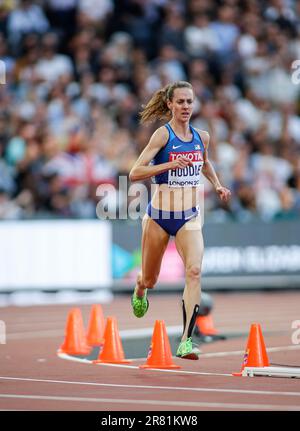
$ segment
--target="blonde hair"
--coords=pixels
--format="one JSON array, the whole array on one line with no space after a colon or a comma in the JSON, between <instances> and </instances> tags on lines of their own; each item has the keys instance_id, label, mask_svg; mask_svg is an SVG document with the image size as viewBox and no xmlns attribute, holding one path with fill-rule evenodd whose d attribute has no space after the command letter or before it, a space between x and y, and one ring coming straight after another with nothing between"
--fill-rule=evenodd
<instances>
[{"instance_id":1,"label":"blonde hair","mask_svg":"<svg viewBox=\"0 0 300 431\"><path fill-rule=\"evenodd\" d=\"M141 123L151 122L156 120L171 119L171 113L167 105L167 101L172 101L175 89L180 88L188 88L193 90L192 86L189 82L183 81L176 81L155 92L149 102L145 105L140 113Z\"/></svg>"}]
</instances>

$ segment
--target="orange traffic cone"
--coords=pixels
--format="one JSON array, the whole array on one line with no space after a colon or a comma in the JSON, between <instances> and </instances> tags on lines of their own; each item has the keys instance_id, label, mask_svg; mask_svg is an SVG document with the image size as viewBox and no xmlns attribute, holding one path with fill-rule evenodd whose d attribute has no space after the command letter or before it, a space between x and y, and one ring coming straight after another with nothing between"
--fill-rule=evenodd
<instances>
[{"instance_id":1,"label":"orange traffic cone","mask_svg":"<svg viewBox=\"0 0 300 431\"><path fill-rule=\"evenodd\" d=\"M152 337L151 345L150 347L146 364L140 366L140 368L149 368L172 369L177 369L182 367L174 364L172 360L172 356L170 344L167 334L164 321L156 320Z\"/></svg>"},{"instance_id":2,"label":"orange traffic cone","mask_svg":"<svg viewBox=\"0 0 300 431\"><path fill-rule=\"evenodd\" d=\"M196 326L197 326L200 333L204 335L216 335L218 332L215 328L214 326L213 319L211 314L209 314L205 316L197 316L196 321Z\"/></svg>"},{"instance_id":3,"label":"orange traffic cone","mask_svg":"<svg viewBox=\"0 0 300 431\"><path fill-rule=\"evenodd\" d=\"M104 337L105 321L101 305L93 305L91 309L90 318L87 333L87 343L91 346L100 346L100 345L104 344Z\"/></svg>"},{"instance_id":4,"label":"orange traffic cone","mask_svg":"<svg viewBox=\"0 0 300 431\"><path fill-rule=\"evenodd\" d=\"M246 348L242 365L241 371L237 373L231 373L235 376L241 376L243 371L245 367L265 367L269 366L269 361L262 332L260 324L254 323L251 326Z\"/></svg>"},{"instance_id":5,"label":"orange traffic cone","mask_svg":"<svg viewBox=\"0 0 300 431\"><path fill-rule=\"evenodd\" d=\"M131 361L126 360L124 354L120 336L118 330L117 322L115 317L108 317L105 329L104 336L104 345L100 346L100 350L99 354L98 359L93 361L93 363L130 363Z\"/></svg>"},{"instance_id":6,"label":"orange traffic cone","mask_svg":"<svg viewBox=\"0 0 300 431\"><path fill-rule=\"evenodd\" d=\"M64 353L72 355L88 355L92 349L87 345L86 337L81 312L79 308L74 308L70 310L68 316L65 331L65 340L59 349L57 353Z\"/></svg>"}]
</instances>

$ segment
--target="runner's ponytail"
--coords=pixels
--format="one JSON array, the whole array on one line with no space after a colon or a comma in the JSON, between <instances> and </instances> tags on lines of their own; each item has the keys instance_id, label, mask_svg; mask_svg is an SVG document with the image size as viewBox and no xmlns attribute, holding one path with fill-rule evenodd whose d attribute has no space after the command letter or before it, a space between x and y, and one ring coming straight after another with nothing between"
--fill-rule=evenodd
<instances>
[{"instance_id":1,"label":"runner's ponytail","mask_svg":"<svg viewBox=\"0 0 300 431\"><path fill-rule=\"evenodd\" d=\"M145 105L140 113L141 123L152 122L156 120L161 120L165 119L169 120L171 117L171 113L168 107L167 103L169 100L172 101L175 88L187 88L194 89L190 83L183 81L176 81L155 92L149 102Z\"/></svg>"}]
</instances>

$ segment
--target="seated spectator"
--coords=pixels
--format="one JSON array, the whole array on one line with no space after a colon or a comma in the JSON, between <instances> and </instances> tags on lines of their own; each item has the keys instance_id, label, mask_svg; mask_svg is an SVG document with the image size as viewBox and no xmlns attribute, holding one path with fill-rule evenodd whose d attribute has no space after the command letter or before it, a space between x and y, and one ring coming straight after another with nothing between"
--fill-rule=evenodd
<instances>
[{"instance_id":1,"label":"seated spectator","mask_svg":"<svg viewBox=\"0 0 300 431\"><path fill-rule=\"evenodd\" d=\"M184 42L184 34L185 24L184 17L179 11L170 9L168 13L164 24L161 30L160 39L160 43L163 45L172 45L177 51L184 52L185 45Z\"/></svg>"},{"instance_id":2,"label":"seated spectator","mask_svg":"<svg viewBox=\"0 0 300 431\"><path fill-rule=\"evenodd\" d=\"M0 220L12 220L21 219L23 215L22 210L15 200L11 199L11 196L6 192L2 189L0 187Z\"/></svg>"},{"instance_id":3,"label":"seated spectator","mask_svg":"<svg viewBox=\"0 0 300 431\"><path fill-rule=\"evenodd\" d=\"M241 222L245 222L253 220L258 214L257 203L256 198L255 191L252 185L246 182L242 182L235 184L235 190L234 188L236 198L233 199L231 206L235 214L237 220Z\"/></svg>"},{"instance_id":4,"label":"seated spectator","mask_svg":"<svg viewBox=\"0 0 300 431\"><path fill-rule=\"evenodd\" d=\"M34 33L43 34L49 30L49 23L43 10L41 7L31 0L20 0L18 6L9 13L7 28L9 40L13 47L15 52L19 52L19 45L23 36L29 33Z\"/></svg>"},{"instance_id":5,"label":"seated spectator","mask_svg":"<svg viewBox=\"0 0 300 431\"><path fill-rule=\"evenodd\" d=\"M180 52L176 50L174 46L170 45L163 45L159 50L159 54L157 58L151 63L155 69L156 73L157 73L167 82L182 80L186 80L186 74L181 60L182 58Z\"/></svg>"},{"instance_id":6,"label":"seated spectator","mask_svg":"<svg viewBox=\"0 0 300 431\"><path fill-rule=\"evenodd\" d=\"M0 6L0 34L7 36L7 26L8 18L10 11L16 7L16 0L2 0Z\"/></svg>"},{"instance_id":7,"label":"seated spectator","mask_svg":"<svg viewBox=\"0 0 300 431\"><path fill-rule=\"evenodd\" d=\"M218 8L218 15L217 19L211 23L209 27L213 32L218 43L215 53L218 56L218 60L222 63L227 63L233 60L234 49L239 35L239 29L235 21L236 19L236 8L226 4Z\"/></svg>"},{"instance_id":8,"label":"seated spectator","mask_svg":"<svg viewBox=\"0 0 300 431\"><path fill-rule=\"evenodd\" d=\"M209 17L205 14L196 14L192 19L192 23L185 28L184 35L186 44L186 48L189 55L193 57L197 57L201 56L204 57L213 52L219 48L219 42L216 34L213 29L209 25Z\"/></svg>"},{"instance_id":9,"label":"seated spectator","mask_svg":"<svg viewBox=\"0 0 300 431\"><path fill-rule=\"evenodd\" d=\"M297 211L296 204L296 200L294 195L291 189L287 187L286 187L281 190L279 195L280 197L281 207L274 215L273 220L290 220L295 219L299 217L299 211Z\"/></svg>"},{"instance_id":10,"label":"seated spectator","mask_svg":"<svg viewBox=\"0 0 300 431\"><path fill-rule=\"evenodd\" d=\"M1 65L5 64L5 69L1 68L0 71L0 84L10 83L12 79L12 75L14 70L15 62L14 58L10 55L9 56L8 47L6 41L2 34L0 32L0 58L2 62Z\"/></svg>"},{"instance_id":11,"label":"seated spectator","mask_svg":"<svg viewBox=\"0 0 300 431\"><path fill-rule=\"evenodd\" d=\"M42 40L42 48L41 57L37 63L35 69L35 73L38 80L42 81L47 81L54 82L65 75L69 76L73 74L73 66L71 61L69 57L65 55L57 53L58 43L57 36L53 33L47 33Z\"/></svg>"},{"instance_id":12,"label":"seated spectator","mask_svg":"<svg viewBox=\"0 0 300 431\"><path fill-rule=\"evenodd\" d=\"M52 28L55 32L59 34L60 38L60 48L64 49L69 40L75 33L77 29L76 22L76 16L77 10L78 0L45 0L46 11Z\"/></svg>"},{"instance_id":13,"label":"seated spectator","mask_svg":"<svg viewBox=\"0 0 300 431\"><path fill-rule=\"evenodd\" d=\"M78 4L79 13L84 15L87 20L91 23L97 24L95 23L101 24L113 10L114 6L114 2L111 0L79 0L79 6Z\"/></svg>"}]
</instances>

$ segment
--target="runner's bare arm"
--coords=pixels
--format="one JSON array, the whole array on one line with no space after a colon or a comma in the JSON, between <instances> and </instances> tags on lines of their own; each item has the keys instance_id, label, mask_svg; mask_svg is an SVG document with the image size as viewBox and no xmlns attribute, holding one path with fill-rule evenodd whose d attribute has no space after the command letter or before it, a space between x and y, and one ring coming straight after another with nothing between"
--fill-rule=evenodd
<instances>
[{"instance_id":1,"label":"runner's bare arm","mask_svg":"<svg viewBox=\"0 0 300 431\"><path fill-rule=\"evenodd\" d=\"M183 168L192 164L187 158L183 157L176 159L175 161L163 163L158 165L148 165L155 156L166 144L168 140L169 135L167 129L163 126L154 132L149 142L135 163L131 170L129 174L129 178L131 182L143 180L162 173L170 169L174 169L178 167Z\"/></svg>"},{"instance_id":2,"label":"runner's bare arm","mask_svg":"<svg viewBox=\"0 0 300 431\"><path fill-rule=\"evenodd\" d=\"M230 190L223 186L222 186L213 166L209 160L208 155L209 138L209 134L205 131L201 131L197 129L200 135L204 145L205 149L203 157L204 158L204 162L202 170L203 175L210 181L222 201L228 201L231 194Z\"/></svg>"}]
</instances>

